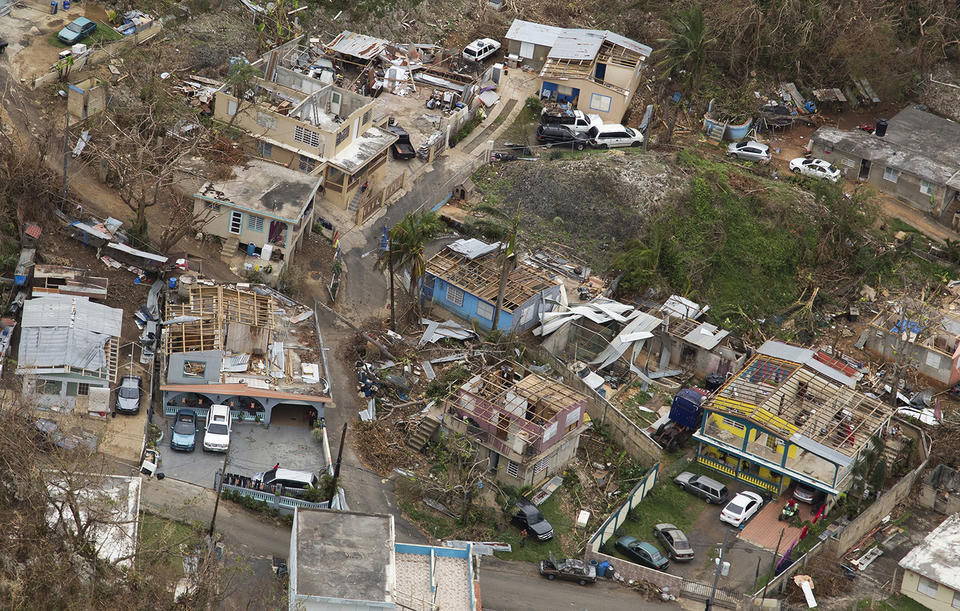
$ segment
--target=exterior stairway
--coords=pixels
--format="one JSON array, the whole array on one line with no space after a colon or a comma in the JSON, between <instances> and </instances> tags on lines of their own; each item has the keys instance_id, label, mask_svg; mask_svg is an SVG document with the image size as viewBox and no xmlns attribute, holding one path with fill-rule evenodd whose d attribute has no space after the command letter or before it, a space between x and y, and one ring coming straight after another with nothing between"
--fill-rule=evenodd
<instances>
[{"instance_id":1,"label":"exterior stairway","mask_svg":"<svg viewBox=\"0 0 960 611\"><path fill-rule=\"evenodd\" d=\"M416 451L421 451L437 429L439 428L441 422L429 415L422 419L417 429L407 440L406 446Z\"/></svg>"},{"instance_id":2,"label":"exterior stairway","mask_svg":"<svg viewBox=\"0 0 960 611\"><path fill-rule=\"evenodd\" d=\"M354 196L351 200L348 205L348 210L354 212L358 211L359 204L364 194L361 189L357 189L357 190Z\"/></svg>"},{"instance_id":3,"label":"exterior stairway","mask_svg":"<svg viewBox=\"0 0 960 611\"><path fill-rule=\"evenodd\" d=\"M708 141L718 144L721 143L725 134L727 125L725 124L713 124L708 130L706 135Z\"/></svg>"},{"instance_id":4,"label":"exterior stairway","mask_svg":"<svg viewBox=\"0 0 960 611\"><path fill-rule=\"evenodd\" d=\"M221 254L228 257L236 254L239 244L239 239L236 237L229 237L223 242L221 250Z\"/></svg>"}]
</instances>

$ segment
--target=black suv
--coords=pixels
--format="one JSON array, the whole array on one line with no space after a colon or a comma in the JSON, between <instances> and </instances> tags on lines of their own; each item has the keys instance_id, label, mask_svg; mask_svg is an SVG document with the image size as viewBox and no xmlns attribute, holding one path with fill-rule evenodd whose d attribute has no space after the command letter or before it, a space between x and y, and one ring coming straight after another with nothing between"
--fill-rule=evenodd
<instances>
[{"instance_id":1,"label":"black suv","mask_svg":"<svg viewBox=\"0 0 960 611\"><path fill-rule=\"evenodd\" d=\"M537 127L536 137L539 144L569 146L574 149L579 150L583 150L588 144L588 137L584 134L578 133L563 125L541 125Z\"/></svg>"},{"instance_id":2,"label":"black suv","mask_svg":"<svg viewBox=\"0 0 960 611\"><path fill-rule=\"evenodd\" d=\"M552 527L537 507L527 499L522 498L517 501L514 513L511 518L511 523L522 529L526 529L532 535L541 541L547 541L553 538L554 533Z\"/></svg>"}]
</instances>

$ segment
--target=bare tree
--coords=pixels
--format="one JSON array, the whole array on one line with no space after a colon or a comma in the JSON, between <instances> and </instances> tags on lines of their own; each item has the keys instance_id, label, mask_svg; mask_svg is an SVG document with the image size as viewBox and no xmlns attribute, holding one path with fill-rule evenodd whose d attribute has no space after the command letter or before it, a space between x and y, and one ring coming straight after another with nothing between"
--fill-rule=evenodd
<instances>
[{"instance_id":1,"label":"bare tree","mask_svg":"<svg viewBox=\"0 0 960 611\"><path fill-rule=\"evenodd\" d=\"M886 325L889 329L887 345L891 351L887 378L893 382L889 401L895 407L900 385L912 372L915 376L923 351L921 347L936 334L942 320L942 314L933 302L937 297L943 285L935 287L925 284L914 291L905 282L903 292L891 309Z\"/></svg>"}]
</instances>

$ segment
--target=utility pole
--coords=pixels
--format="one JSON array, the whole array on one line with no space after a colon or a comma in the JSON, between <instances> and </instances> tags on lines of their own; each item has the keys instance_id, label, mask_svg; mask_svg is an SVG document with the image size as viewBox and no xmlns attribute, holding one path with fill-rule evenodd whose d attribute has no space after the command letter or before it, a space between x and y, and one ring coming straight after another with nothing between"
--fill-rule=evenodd
<instances>
[{"instance_id":1,"label":"utility pole","mask_svg":"<svg viewBox=\"0 0 960 611\"><path fill-rule=\"evenodd\" d=\"M761 595L761 601L765 600L768 585L775 573L779 548L782 541L785 529L782 527L777 545L773 554L770 572L768 576Z\"/></svg>"},{"instance_id":2,"label":"utility pole","mask_svg":"<svg viewBox=\"0 0 960 611\"><path fill-rule=\"evenodd\" d=\"M396 331L395 318L395 302L394 279L394 272L392 250L392 238L388 235L388 262L390 286L390 327L392 331Z\"/></svg>"},{"instance_id":3,"label":"utility pole","mask_svg":"<svg viewBox=\"0 0 960 611\"><path fill-rule=\"evenodd\" d=\"M216 518L223 485L226 477L226 470L230 448L229 444L224 455L224 460L219 484L217 488L217 494L215 502L215 505L209 528L209 536L213 537L215 522Z\"/></svg>"},{"instance_id":4,"label":"utility pole","mask_svg":"<svg viewBox=\"0 0 960 611\"><path fill-rule=\"evenodd\" d=\"M515 217L510 236L510 240L507 245L502 251L502 261L498 292L493 317L491 331L497 331L500 314L502 307L507 283L510 271L512 271L516 256L515 249L516 236L519 223L519 217L521 202L519 199L515 211Z\"/></svg>"},{"instance_id":5,"label":"utility pole","mask_svg":"<svg viewBox=\"0 0 960 611\"><path fill-rule=\"evenodd\" d=\"M338 456L333 475L333 480L332 489L329 501L330 508L332 509L334 499L337 494L339 477L344 443L347 431L347 423L345 422L343 426L341 437L339 445Z\"/></svg>"},{"instance_id":6,"label":"utility pole","mask_svg":"<svg viewBox=\"0 0 960 611\"><path fill-rule=\"evenodd\" d=\"M70 114L68 109L65 113L65 123L64 146L63 169L62 195L60 210L63 213L67 198L67 186L68 162L70 150L69 141L69 134Z\"/></svg>"},{"instance_id":7,"label":"utility pole","mask_svg":"<svg viewBox=\"0 0 960 611\"><path fill-rule=\"evenodd\" d=\"M722 568L724 551L726 546L730 530L726 529L723 542L721 546L717 560L717 567L715 572L715 576L710 596L705 605L705 611L711 611L718 583Z\"/></svg>"}]
</instances>

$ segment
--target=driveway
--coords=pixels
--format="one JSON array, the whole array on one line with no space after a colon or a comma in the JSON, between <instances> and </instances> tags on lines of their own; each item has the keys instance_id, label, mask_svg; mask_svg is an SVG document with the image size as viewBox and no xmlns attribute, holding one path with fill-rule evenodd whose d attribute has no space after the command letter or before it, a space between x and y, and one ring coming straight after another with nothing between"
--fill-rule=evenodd
<instances>
[{"instance_id":1,"label":"driveway","mask_svg":"<svg viewBox=\"0 0 960 611\"><path fill-rule=\"evenodd\" d=\"M301 417L292 416L276 418L269 428L255 423L234 423L227 468L227 472L250 476L269 469L278 462L285 468L314 472L322 471L325 467L321 444L313 439L309 428ZM206 453L200 449L203 431L197 433L197 449L192 452L176 452L169 448L169 435L172 419L167 419L162 455L161 470L167 477L210 488L214 487L215 472L223 466L224 455L219 453Z\"/></svg>"}]
</instances>

